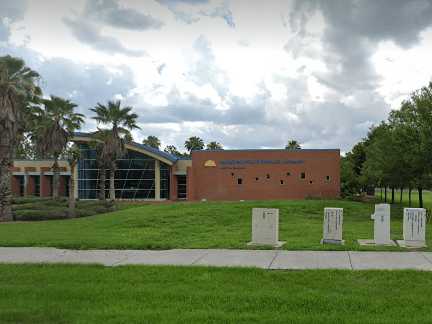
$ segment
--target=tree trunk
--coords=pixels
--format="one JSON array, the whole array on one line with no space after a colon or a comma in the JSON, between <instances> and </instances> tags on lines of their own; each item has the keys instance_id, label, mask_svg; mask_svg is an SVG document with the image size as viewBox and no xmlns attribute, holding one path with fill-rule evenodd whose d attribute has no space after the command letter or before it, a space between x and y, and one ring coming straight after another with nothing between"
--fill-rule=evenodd
<instances>
[{"instance_id":1,"label":"tree trunk","mask_svg":"<svg viewBox=\"0 0 432 324\"><path fill-rule=\"evenodd\" d=\"M0 147L0 152L1 156L0 161L0 222L11 221L13 220L12 203L11 180L11 172L9 168L11 165L11 161L7 157L9 154L7 153L3 155L4 148ZM2 157L6 156L6 159Z\"/></svg>"},{"instance_id":2,"label":"tree trunk","mask_svg":"<svg viewBox=\"0 0 432 324\"><path fill-rule=\"evenodd\" d=\"M99 184L100 189L99 192L99 199L103 201L107 200L106 199L105 190L105 188L106 172L104 167L100 169Z\"/></svg>"},{"instance_id":3,"label":"tree trunk","mask_svg":"<svg viewBox=\"0 0 432 324\"><path fill-rule=\"evenodd\" d=\"M382 202L383 196L383 189L381 186L380 191L380 199Z\"/></svg>"},{"instance_id":4,"label":"tree trunk","mask_svg":"<svg viewBox=\"0 0 432 324\"><path fill-rule=\"evenodd\" d=\"M403 198L403 188L400 188L400 204L402 204Z\"/></svg>"},{"instance_id":5,"label":"tree trunk","mask_svg":"<svg viewBox=\"0 0 432 324\"><path fill-rule=\"evenodd\" d=\"M114 201L115 199L115 171L116 170L112 169L110 171L110 200Z\"/></svg>"},{"instance_id":6,"label":"tree trunk","mask_svg":"<svg viewBox=\"0 0 432 324\"><path fill-rule=\"evenodd\" d=\"M393 186L391 189L391 204L394 204L395 200L395 189Z\"/></svg>"},{"instance_id":7,"label":"tree trunk","mask_svg":"<svg viewBox=\"0 0 432 324\"><path fill-rule=\"evenodd\" d=\"M52 168L53 170L53 182L52 195L53 199L58 199L59 197L59 172L58 157L55 157L54 163Z\"/></svg>"},{"instance_id":8,"label":"tree trunk","mask_svg":"<svg viewBox=\"0 0 432 324\"><path fill-rule=\"evenodd\" d=\"M412 205L412 189L410 185L408 192L409 200L409 207L413 206Z\"/></svg>"},{"instance_id":9,"label":"tree trunk","mask_svg":"<svg viewBox=\"0 0 432 324\"><path fill-rule=\"evenodd\" d=\"M423 190L420 186L418 189L419 204L419 208L423 208Z\"/></svg>"},{"instance_id":10,"label":"tree trunk","mask_svg":"<svg viewBox=\"0 0 432 324\"><path fill-rule=\"evenodd\" d=\"M384 189L385 191L385 197L384 202L387 203L387 187L386 185Z\"/></svg>"},{"instance_id":11,"label":"tree trunk","mask_svg":"<svg viewBox=\"0 0 432 324\"><path fill-rule=\"evenodd\" d=\"M73 163L70 165L71 175L69 179L69 198L68 202L69 212L69 217L71 218L75 217L75 208L76 202L74 194L75 192L75 178L74 178L76 163Z\"/></svg>"}]
</instances>

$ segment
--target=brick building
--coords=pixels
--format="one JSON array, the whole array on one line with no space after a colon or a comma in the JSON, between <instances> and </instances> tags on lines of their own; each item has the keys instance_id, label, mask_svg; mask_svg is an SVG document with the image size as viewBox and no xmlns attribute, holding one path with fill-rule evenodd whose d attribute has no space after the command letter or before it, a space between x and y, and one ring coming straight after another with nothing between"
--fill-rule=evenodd
<instances>
[{"instance_id":1,"label":"brick building","mask_svg":"<svg viewBox=\"0 0 432 324\"><path fill-rule=\"evenodd\" d=\"M142 144L132 143L126 146L127 154L117 162L117 170L115 174L115 190L117 199L164 200L253 200L280 199L302 199L310 197L337 198L340 193L340 151L336 149L298 150L243 150L193 151L190 159L182 159ZM31 195L50 196L52 191L52 161L14 161L12 187L15 195ZM99 171L96 166L96 154L89 144L92 139L90 134L77 133L74 140L81 148L81 158L75 171L74 178L76 182L74 197L81 199L97 199L99 187ZM61 161L60 195L67 195L70 172L67 162ZM106 178L106 189L108 195L109 175L107 171Z\"/></svg>"}]
</instances>

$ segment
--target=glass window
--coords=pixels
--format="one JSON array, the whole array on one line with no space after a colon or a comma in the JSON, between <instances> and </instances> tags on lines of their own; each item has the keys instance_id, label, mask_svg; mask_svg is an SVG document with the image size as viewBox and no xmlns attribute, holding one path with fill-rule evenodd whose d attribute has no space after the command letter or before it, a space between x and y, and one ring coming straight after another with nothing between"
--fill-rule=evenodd
<instances>
[{"instance_id":1,"label":"glass window","mask_svg":"<svg viewBox=\"0 0 432 324\"><path fill-rule=\"evenodd\" d=\"M155 186L155 159L138 152L132 151L128 151L126 155L121 159L117 160L117 169L115 173L115 195L117 199L155 199ZM80 145L82 159L78 163L78 189L80 199L96 199L99 191L99 171L96 164L96 155L95 150L91 149L85 144ZM170 167L160 161L160 197L163 199L169 199ZM106 173L106 194L109 195L110 177L109 170Z\"/></svg>"}]
</instances>

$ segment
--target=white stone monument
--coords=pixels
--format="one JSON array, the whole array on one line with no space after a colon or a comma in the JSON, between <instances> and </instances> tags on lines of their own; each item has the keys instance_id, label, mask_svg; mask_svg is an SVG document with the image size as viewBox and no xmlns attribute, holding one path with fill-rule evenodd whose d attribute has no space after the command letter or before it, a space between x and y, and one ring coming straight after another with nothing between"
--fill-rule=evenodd
<instances>
[{"instance_id":1,"label":"white stone monument","mask_svg":"<svg viewBox=\"0 0 432 324\"><path fill-rule=\"evenodd\" d=\"M375 204L375 209L374 214L371 214L371 220L374 220L374 215L377 214L381 214L388 215L389 218L390 216L390 204Z\"/></svg>"},{"instance_id":2,"label":"white stone monument","mask_svg":"<svg viewBox=\"0 0 432 324\"><path fill-rule=\"evenodd\" d=\"M425 238L426 230L426 210L423 208L404 208L403 231L403 239L396 242L402 247L414 248L421 247L426 247L426 242Z\"/></svg>"},{"instance_id":3,"label":"white stone monument","mask_svg":"<svg viewBox=\"0 0 432 324\"><path fill-rule=\"evenodd\" d=\"M286 242L280 242L278 237L279 225L279 209L253 208L252 213L252 241L247 244L250 245L270 245L274 247L280 247Z\"/></svg>"},{"instance_id":4,"label":"white stone monument","mask_svg":"<svg viewBox=\"0 0 432 324\"><path fill-rule=\"evenodd\" d=\"M344 244L344 240L342 240L343 218L343 208L325 208L324 211L323 235L323 239L321 241L322 244L326 243L337 244Z\"/></svg>"},{"instance_id":5,"label":"white stone monument","mask_svg":"<svg viewBox=\"0 0 432 324\"><path fill-rule=\"evenodd\" d=\"M358 240L360 245L385 245L396 246L395 242L391 240L390 235L390 204L376 204L375 207L375 211L371 217L374 221L374 240L367 239L369 240Z\"/></svg>"}]
</instances>

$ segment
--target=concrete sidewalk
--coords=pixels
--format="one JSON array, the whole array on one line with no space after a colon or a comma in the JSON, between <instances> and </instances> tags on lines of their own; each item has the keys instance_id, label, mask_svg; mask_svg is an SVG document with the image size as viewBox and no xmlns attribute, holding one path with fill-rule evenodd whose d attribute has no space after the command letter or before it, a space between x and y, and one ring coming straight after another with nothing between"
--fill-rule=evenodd
<instances>
[{"instance_id":1,"label":"concrete sidewalk","mask_svg":"<svg viewBox=\"0 0 432 324\"><path fill-rule=\"evenodd\" d=\"M178 249L158 251L142 250L67 250L52 248L25 248L5 247L0 249L0 263L38 263L99 264L107 266L132 265L162 265L201 266L256 267L266 269L281 269L290 270L313 269L340 269L357 270L380 269L385 270L410 269L432 271L432 252L366 252L344 251L297 251L263 250L183 249Z\"/></svg>"}]
</instances>

